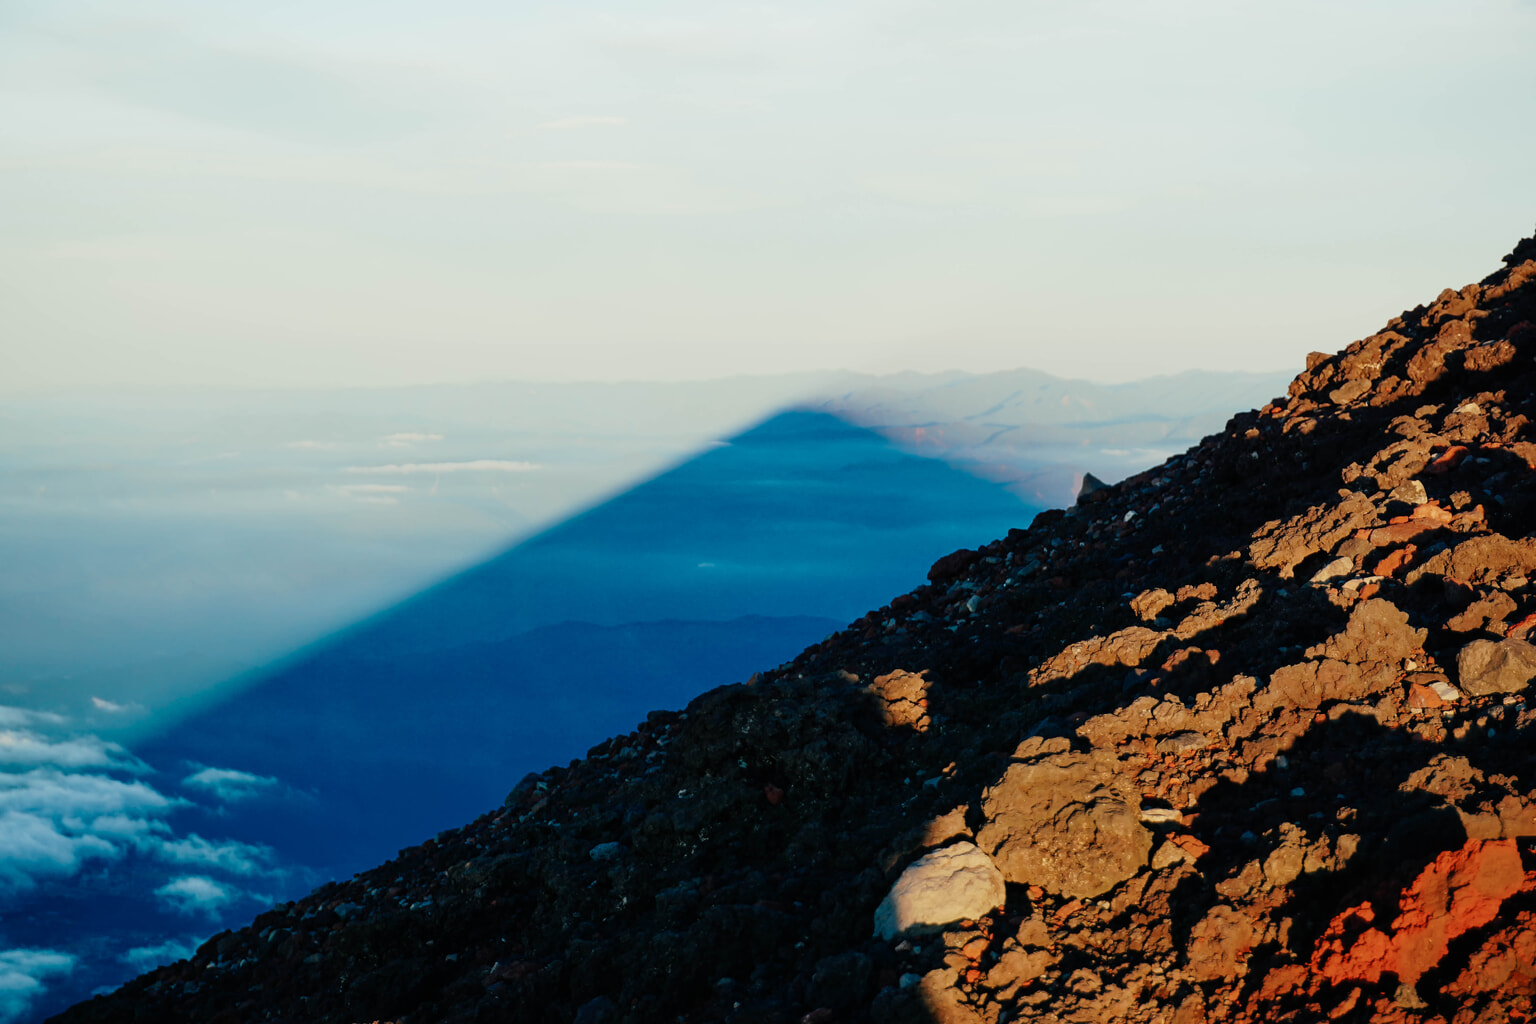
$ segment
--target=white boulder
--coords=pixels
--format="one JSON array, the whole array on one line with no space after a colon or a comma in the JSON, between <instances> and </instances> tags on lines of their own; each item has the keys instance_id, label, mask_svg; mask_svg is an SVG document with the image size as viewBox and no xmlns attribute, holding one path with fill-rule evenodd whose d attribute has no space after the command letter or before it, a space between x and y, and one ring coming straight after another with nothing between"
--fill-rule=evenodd
<instances>
[{"instance_id":1,"label":"white boulder","mask_svg":"<svg viewBox=\"0 0 1536 1024\"><path fill-rule=\"evenodd\" d=\"M1006 892L1003 876L991 857L972 843L961 842L927 854L906 868L875 912L875 933L881 939L893 939L903 935L942 930L945 926L964 920L979 919L1005 902Z\"/></svg>"}]
</instances>

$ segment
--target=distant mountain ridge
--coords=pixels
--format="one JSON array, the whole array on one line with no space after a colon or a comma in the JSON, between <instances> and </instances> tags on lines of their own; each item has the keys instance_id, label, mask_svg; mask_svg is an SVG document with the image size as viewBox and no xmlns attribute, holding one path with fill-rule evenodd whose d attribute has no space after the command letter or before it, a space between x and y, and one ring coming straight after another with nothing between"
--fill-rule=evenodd
<instances>
[{"instance_id":1,"label":"distant mountain ridge","mask_svg":"<svg viewBox=\"0 0 1536 1024\"><path fill-rule=\"evenodd\" d=\"M909 374L867 385L812 405L874 431L911 451L938 457L1009 487L1021 496L1048 505L1070 504L1085 472L1112 482L1186 447L1213 431L1230 408L1262 404L1284 391L1290 375L1194 371L1114 385L1059 378L1043 372L1025 369L974 376L944 376L934 379Z\"/></svg>"}]
</instances>

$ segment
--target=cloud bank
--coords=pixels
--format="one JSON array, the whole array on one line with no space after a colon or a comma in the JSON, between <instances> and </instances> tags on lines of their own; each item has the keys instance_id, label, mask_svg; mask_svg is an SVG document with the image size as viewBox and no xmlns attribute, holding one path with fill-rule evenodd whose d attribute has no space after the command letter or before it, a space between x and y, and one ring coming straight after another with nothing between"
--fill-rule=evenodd
<instances>
[{"instance_id":1,"label":"cloud bank","mask_svg":"<svg viewBox=\"0 0 1536 1024\"><path fill-rule=\"evenodd\" d=\"M0 705L0 916L18 910L35 898L50 899L48 885L66 885L85 895L102 884L117 892L137 893L155 911L212 923L243 903L267 899L249 886L279 883L292 875L266 846L184 832L174 826L175 814L203 809L220 813L229 804L284 792L278 779L225 768L196 765L180 782L185 795L168 794L152 783L155 771L121 746L89 733L72 731L69 718ZM197 944L169 921L177 934L122 950L112 935L32 935L29 943L0 951L0 1024L21 1020L52 982L87 969L103 955L141 971L191 954ZM119 705L103 708L98 700L93 710L113 712Z\"/></svg>"}]
</instances>

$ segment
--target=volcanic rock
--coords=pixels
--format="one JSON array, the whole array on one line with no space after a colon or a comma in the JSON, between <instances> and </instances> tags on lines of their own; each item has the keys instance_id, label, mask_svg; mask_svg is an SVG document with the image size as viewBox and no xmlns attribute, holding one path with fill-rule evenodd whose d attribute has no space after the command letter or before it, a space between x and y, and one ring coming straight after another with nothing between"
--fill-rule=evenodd
<instances>
[{"instance_id":1,"label":"volcanic rock","mask_svg":"<svg viewBox=\"0 0 1536 1024\"><path fill-rule=\"evenodd\" d=\"M1139 822L1140 796L1118 769L1118 760L1103 751L1043 753L1057 745L1026 741L1019 753L1028 758L1009 767L998 784L986 790L982 809L987 821L977 836L982 848L991 852L1007 881L1036 887L1067 896L1095 897L1136 874L1147 861L1152 841L1150 832Z\"/></svg>"},{"instance_id":2,"label":"volcanic rock","mask_svg":"<svg viewBox=\"0 0 1536 1024\"><path fill-rule=\"evenodd\" d=\"M1536 675L1536 646L1521 640L1506 639L1502 641L1476 640L1464 647L1458 655L1457 664L1460 687L1464 692L1477 696L1498 693L1511 693L1523 690Z\"/></svg>"},{"instance_id":3,"label":"volcanic rock","mask_svg":"<svg viewBox=\"0 0 1536 1024\"><path fill-rule=\"evenodd\" d=\"M925 855L906 868L875 912L875 932L879 937L889 939L899 936L937 931L948 925L968 919L980 919L1006 902L1004 879L993 859L972 843L961 842Z\"/></svg>"}]
</instances>

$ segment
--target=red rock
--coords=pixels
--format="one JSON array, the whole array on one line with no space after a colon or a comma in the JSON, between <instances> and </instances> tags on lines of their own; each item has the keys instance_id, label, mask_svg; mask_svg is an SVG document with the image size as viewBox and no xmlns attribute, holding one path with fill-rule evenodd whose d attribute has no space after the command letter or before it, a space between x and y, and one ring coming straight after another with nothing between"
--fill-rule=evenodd
<instances>
[{"instance_id":1,"label":"red rock","mask_svg":"<svg viewBox=\"0 0 1536 1024\"><path fill-rule=\"evenodd\" d=\"M1210 847L1206 844L1192 835L1181 834L1170 837L1169 841L1186 852L1191 859L1197 859L1209 852Z\"/></svg>"},{"instance_id":2,"label":"red rock","mask_svg":"<svg viewBox=\"0 0 1536 1024\"><path fill-rule=\"evenodd\" d=\"M1405 518L1369 532L1368 539L1374 546L1379 547L1401 544L1429 531L1439 528L1440 523L1431 520Z\"/></svg>"},{"instance_id":3,"label":"red rock","mask_svg":"<svg viewBox=\"0 0 1536 1024\"><path fill-rule=\"evenodd\" d=\"M1454 517L1453 513L1441 507L1437 501L1429 501L1416 506L1412 514L1414 519L1443 523L1450 523Z\"/></svg>"},{"instance_id":4,"label":"red rock","mask_svg":"<svg viewBox=\"0 0 1536 1024\"><path fill-rule=\"evenodd\" d=\"M1434 475L1442 475L1456 468L1468 453L1468 447L1456 444L1439 455L1426 467L1425 472Z\"/></svg>"},{"instance_id":5,"label":"red rock","mask_svg":"<svg viewBox=\"0 0 1536 1024\"><path fill-rule=\"evenodd\" d=\"M1410 708L1421 710L1442 708L1446 703L1428 686L1420 684L1412 684L1409 689L1408 704Z\"/></svg>"},{"instance_id":6,"label":"red rock","mask_svg":"<svg viewBox=\"0 0 1536 1024\"><path fill-rule=\"evenodd\" d=\"M1408 985L1439 964L1455 938L1494 919L1503 901L1519 890L1525 878L1518 851L1513 840L1469 840L1462 848L1441 853L1401 896L1399 913L1386 932L1374 926L1375 910L1369 902L1348 909L1335 918L1318 941L1310 966L1318 975L1332 984L1354 981L1374 983L1389 971Z\"/></svg>"},{"instance_id":7,"label":"red rock","mask_svg":"<svg viewBox=\"0 0 1536 1024\"><path fill-rule=\"evenodd\" d=\"M1404 547L1388 554L1377 563L1373 570L1376 575L1390 577L1412 562L1413 558L1417 551L1417 547L1411 543ZM1363 587L1361 597L1365 596Z\"/></svg>"},{"instance_id":8,"label":"red rock","mask_svg":"<svg viewBox=\"0 0 1536 1024\"><path fill-rule=\"evenodd\" d=\"M1536 914L1526 912L1519 915L1507 926L1488 935L1478 949L1470 956L1466 967L1445 990L1446 995L1458 998L1510 989L1529 993L1536 985Z\"/></svg>"}]
</instances>

